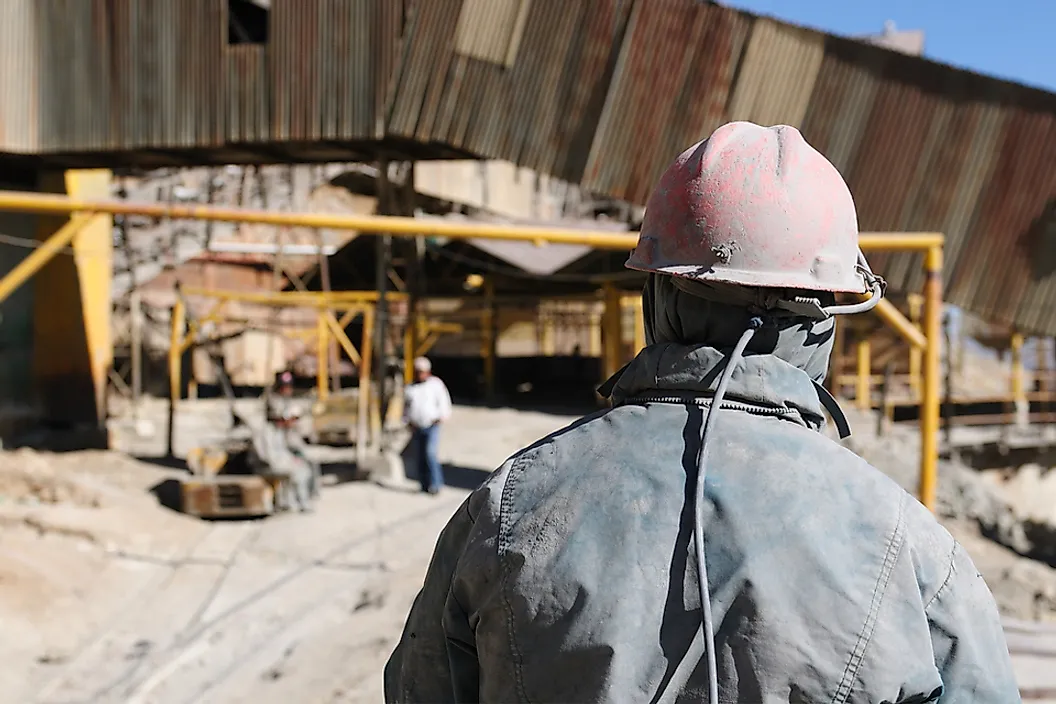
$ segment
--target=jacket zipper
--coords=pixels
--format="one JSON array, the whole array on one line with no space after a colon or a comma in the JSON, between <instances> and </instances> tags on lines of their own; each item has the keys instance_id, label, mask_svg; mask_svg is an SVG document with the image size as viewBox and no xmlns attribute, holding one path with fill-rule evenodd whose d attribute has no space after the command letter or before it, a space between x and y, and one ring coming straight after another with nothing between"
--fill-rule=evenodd
<instances>
[{"instance_id":1,"label":"jacket zipper","mask_svg":"<svg viewBox=\"0 0 1056 704\"><path fill-rule=\"evenodd\" d=\"M624 403L644 403L648 402L678 404L691 404L706 407L711 405L711 399L707 398L684 396L674 396L654 395L650 394L630 398ZM756 415L773 416L798 416L797 412L792 409L771 409L733 401L724 400L720 405L720 409L741 411Z\"/></svg>"}]
</instances>

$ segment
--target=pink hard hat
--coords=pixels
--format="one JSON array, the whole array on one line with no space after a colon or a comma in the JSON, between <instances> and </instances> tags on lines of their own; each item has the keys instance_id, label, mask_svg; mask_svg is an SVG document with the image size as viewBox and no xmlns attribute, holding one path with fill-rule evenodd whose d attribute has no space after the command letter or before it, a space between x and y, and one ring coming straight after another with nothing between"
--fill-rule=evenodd
<instances>
[{"instance_id":1,"label":"pink hard hat","mask_svg":"<svg viewBox=\"0 0 1056 704\"><path fill-rule=\"evenodd\" d=\"M868 290L866 273L859 264L857 215L850 191L836 168L804 140L798 129L783 125L766 128L749 122L731 122L717 129L709 138L684 151L665 172L649 199L637 247L626 264L633 269L694 279L750 286L864 294Z\"/></svg>"}]
</instances>

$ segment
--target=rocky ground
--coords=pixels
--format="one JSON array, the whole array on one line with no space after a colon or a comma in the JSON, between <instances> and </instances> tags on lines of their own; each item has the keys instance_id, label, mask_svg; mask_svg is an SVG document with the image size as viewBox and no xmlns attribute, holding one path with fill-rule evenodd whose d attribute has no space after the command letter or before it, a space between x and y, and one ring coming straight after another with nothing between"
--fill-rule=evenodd
<instances>
[{"instance_id":1,"label":"rocky ground","mask_svg":"<svg viewBox=\"0 0 1056 704\"><path fill-rule=\"evenodd\" d=\"M937 513L945 525L970 552L991 588L1004 614L1011 617L1047 621L1056 620L1056 523L1041 519L1033 501L1025 504L1023 496L1042 497L1051 480L1048 474L1033 468L1017 479L1017 471L982 473L955 462L940 461L937 494ZM845 444L897 481L912 494L916 492L919 476L920 437L914 425L899 425L889 428L879 437L876 432L876 419L871 415L846 408L854 433Z\"/></svg>"},{"instance_id":2,"label":"rocky ground","mask_svg":"<svg viewBox=\"0 0 1056 704\"><path fill-rule=\"evenodd\" d=\"M335 702L381 702L381 669L401 630L402 621L419 586L438 532L468 491L510 453L570 421L571 417L529 412L460 407L442 439L441 450L451 484L437 498L351 479L345 450L328 451L326 486L315 514L279 515L265 520L204 522L163 508L152 492L182 473L157 460L165 433L164 404L156 403L144 410L138 424L124 423L115 428L115 443L144 460L117 452L83 452L58 455L21 451L0 454L0 657L0 700L15 702ZM942 519L971 552L1007 616L1026 621L1056 618L1056 570L1028 556L1042 533L1027 531L995 482L957 465L943 465L940 492ZM857 432L850 444L906 486L915 486L917 463L914 431L900 428L877 439L869 417L851 417ZM185 403L176 419L176 455L223 433L227 413L221 401ZM1010 641L1036 651L1033 625L1010 625ZM1052 665L1020 659L1024 681Z\"/></svg>"}]
</instances>

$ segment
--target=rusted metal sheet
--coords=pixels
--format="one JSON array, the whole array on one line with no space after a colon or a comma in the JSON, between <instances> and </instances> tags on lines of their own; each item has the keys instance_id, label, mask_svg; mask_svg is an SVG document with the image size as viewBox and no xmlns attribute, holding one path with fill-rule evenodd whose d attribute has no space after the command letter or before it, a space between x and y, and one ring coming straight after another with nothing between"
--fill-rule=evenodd
<instances>
[{"instance_id":1,"label":"rusted metal sheet","mask_svg":"<svg viewBox=\"0 0 1056 704\"><path fill-rule=\"evenodd\" d=\"M397 1L375 0L274 0L271 6L271 43L268 67L272 100L271 138L280 141L360 140L378 138L389 75L395 63L402 23L402 4Z\"/></svg>"},{"instance_id":2,"label":"rusted metal sheet","mask_svg":"<svg viewBox=\"0 0 1056 704\"><path fill-rule=\"evenodd\" d=\"M1037 251L1045 237L1027 233L1056 192L1052 161L1055 157L1056 97L851 41L830 37L803 125L804 137L836 163L854 192L861 229L875 231L941 231L947 234L946 269L947 300L989 319L1047 333L1056 332L1055 288L1050 269L1039 268ZM918 291L923 282L919 255L892 253L870 258L896 291Z\"/></svg>"},{"instance_id":3,"label":"rusted metal sheet","mask_svg":"<svg viewBox=\"0 0 1056 704\"><path fill-rule=\"evenodd\" d=\"M228 46L226 52L228 71L228 90L227 141L233 143L250 143L267 141L270 133L270 109L267 86L267 53L264 46L251 44Z\"/></svg>"},{"instance_id":4,"label":"rusted metal sheet","mask_svg":"<svg viewBox=\"0 0 1056 704\"><path fill-rule=\"evenodd\" d=\"M729 120L746 120L765 125L784 124L800 127L807 108L824 55L824 34L761 18L753 23L751 33L740 68L736 86L732 93L728 113Z\"/></svg>"},{"instance_id":5,"label":"rusted metal sheet","mask_svg":"<svg viewBox=\"0 0 1056 704\"><path fill-rule=\"evenodd\" d=\"M613 60L618 50L630 6L626 0L600 0L590 3L564 3L551 0L501 0L498 5L457 0L433 0L412 3L404 39L405 50L394 75L387 114L387 133L424 142L438 142L479 155L505 159L572 181L579 181L604 99Z\"/></svg>"},{"instance_id":6,"label":"rusted metal sheet","mask_svg":"<svg viewBox=\"0 0 1056 704\"><path fill-rule=\"evenodd\" d=\"M92 152L153 147L161 148L218 146L226 140L225 64L223 50L226 40L226 3L221 0L84 0L80 2L37 0L32 3L33 26L24 42L32 44L24 60L35 64L36 71L28 72L38 99L26 101L21 108L35 111L39 133L37 152Z\"/></svg>"},{"instance_id":7,"label":"rusted metal sheet","mask_svg":"<svg viewBox=\"0 0 1056 704\"><path fill-rule=\"evenodd\" d=\"M623 43L582 181L586 188L637 203L645 203L653 183L667 164L684 148L704 137L725 120L725 106L729 96L731 81L750 24L743 14L715 5L669 0L636 4Z\"/></svg>"},{"instance_id":8,"label":"rusted metal sheet","mask_svg":"<svg viewBox=\"0 0 1056 704\"><path fill-rule=\"evenodd\" d=\"M1030 288L1040 283L1033 266L1034 243L1029 240L1034 220L1040 217L1056 192L1053 164L1056 159L1056 128L1053 115L1025 110L1018 107L1010 109L1005 128L992 169L989 186L981 196L969 240L974 245L966 250L954 272L950 299L956 294L966 308L990 320L1012 323L1031 316L1031 311L1022 309Z\"/></svg>"},{"instance_id":9,"label":"rusted metal sheet","mask_svg":"<svg viewBox=\"0 0 1056 704\"><path fill-rule=\"evenodd\" d=\"M39 149L38 121L39 121L37 88L39 72L39 64L34 27L34 5L32 0L9 0L0 4L0 111L0 152L31 153Z\"/></svg>"}]
</instances>

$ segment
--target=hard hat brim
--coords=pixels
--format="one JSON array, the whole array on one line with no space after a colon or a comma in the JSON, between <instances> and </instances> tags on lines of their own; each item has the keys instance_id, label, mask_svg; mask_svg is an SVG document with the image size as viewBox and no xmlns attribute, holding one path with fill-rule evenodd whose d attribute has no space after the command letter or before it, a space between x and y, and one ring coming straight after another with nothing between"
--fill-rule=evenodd
<instances>
[{"instance_id":1,"label":"hard hat brim","mask_svg":"<svg viewBox=\"0 0 1056 704\"><path fill-rule=\"evenodd\" d=\"M865 294L870 290L860 271L855 270L851 276L842 281L824 281L807 274L800 275L787 272L770 272L750 271L733 268L710 269L701 271L701 267L692 265L646 266L636 261L633 255L625 265L629 269L650 273L673 276L693 280L766 288L793 289L834 293Z\"/></svg>"}]
</instances>

